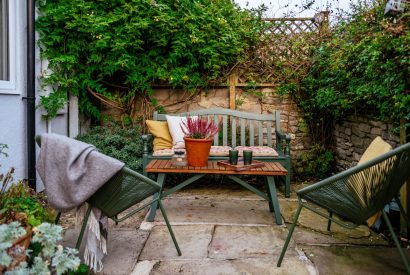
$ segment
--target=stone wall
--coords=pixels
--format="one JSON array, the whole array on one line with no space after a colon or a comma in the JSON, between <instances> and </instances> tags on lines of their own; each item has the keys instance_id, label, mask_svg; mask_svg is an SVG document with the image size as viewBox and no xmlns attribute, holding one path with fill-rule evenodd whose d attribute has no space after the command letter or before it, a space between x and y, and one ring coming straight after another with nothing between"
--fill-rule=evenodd
<instances>
[{"instance_id":1,"label":"stone wall","mask_svg":"<svg viewBox=\"0 0 410 275\"><path fill-rule=\"evenodd\" d=\"M337 169L342 170L356 165L361 156L374 138L380 136L387 142L394 147L398 146L399 142L399 136L392 134L393 128L392 124L374 120L370 118L362 116L350 116L336 124L334 132L335 142L335 157Z\"/></svg>"},{"instance_id":2,"label":"stone wall","mask_svg":"<svg viewBox=\"0 0 410 275\"><path fill-rule=\"evenodd\" d=\"M300 116L299 111L295 103L288 96L281 96L277 94L274 88L263 88L257 89L255 93L249 93L237 88L236 93L236 110L262 114L271 113L276 110L281 110L281 124L284 132L291 134L293 138L291 145L291 152L295 158L304 150L305 146L309 141L307 131L304 121ZM229 108L229 90L226 88L216 88L200 94L194 97L190 97L190 94L181 90L169 89L155 89L154 98L158 100L158 104L165 106L166 113L175 113L193 110L216 107Z\"/></svg>"}]
</instances>

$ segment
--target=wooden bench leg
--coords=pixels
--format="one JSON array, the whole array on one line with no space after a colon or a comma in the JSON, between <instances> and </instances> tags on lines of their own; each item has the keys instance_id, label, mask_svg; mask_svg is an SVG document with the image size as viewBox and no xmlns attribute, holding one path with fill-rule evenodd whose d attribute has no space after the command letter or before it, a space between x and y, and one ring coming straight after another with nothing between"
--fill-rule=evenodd
<instances>
[{"instance_id":1,"label":"wooden bench leg","mask_svg":"<svg viewBox=\"0 0 410 275\"><path fill-rule=\"evenodd\" d=\"M276 219L276 224L281 225L282 223L282 218L281 216L279 204L277 196L276 188L274 178L273 176L266 176L266 178L268 185L268 191L270 194L270 196L272 203L274 211L275 221Z\"/></svg>"},{"instance_id":2,"label":"wooden bench leg","mask_svg":"<svg viewBox=\"0 0 410 275\"><path fill-rule=\"evenodd\" d=\"M153 201L154 202L151 205L150 210L147 220L149 222L155 221L154 220L156 214L156 211L158 207L158 198L162 192L163 191L164 183L166 175L165 173L161 173L159 174L158 175L157 182L161 187L160 191L158 193L154 194Z\"/></svg>"}]
</instances>

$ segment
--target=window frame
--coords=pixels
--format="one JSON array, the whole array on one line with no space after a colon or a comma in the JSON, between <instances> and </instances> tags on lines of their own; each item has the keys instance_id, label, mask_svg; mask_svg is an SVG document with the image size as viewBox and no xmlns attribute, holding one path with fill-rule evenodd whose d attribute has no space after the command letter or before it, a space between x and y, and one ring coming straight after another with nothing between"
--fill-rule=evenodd
<instances>
[{"instance_id":1,"label":"window frame","mask_svg":"<svg viewBox=\"0 0 410 275\"><path fill-rule=\"evenodd\" d=\"M8 0L8 34L9 42L8 40L9 46L8 44L9 50L9 80L0 80L0 94L20 94L20 91L18 91L16 86L17 74L17 50L18 46L16 42L16 38L18 34L17 23L17 10L16 1L12 0Z\"/></svg>"}]
</instances>

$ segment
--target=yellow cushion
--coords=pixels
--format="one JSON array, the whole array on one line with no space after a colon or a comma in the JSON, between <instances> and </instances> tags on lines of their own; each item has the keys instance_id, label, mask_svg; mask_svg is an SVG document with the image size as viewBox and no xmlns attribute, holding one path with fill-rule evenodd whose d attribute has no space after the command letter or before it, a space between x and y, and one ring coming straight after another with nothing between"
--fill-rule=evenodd
<instances>
[{"instance_id":1,"label":"yellow cushion","mask_svg":"<svg viewBox=\"0 0 410 275\"><path fill-rule=\"evenodd\" d=\"M369 161L379 156L392 150L392 146L386 142L380 137L379 136L374 139L366 150L363 154L358 163L359 164Z\"/></svg>"},{"instance_id":2,"label":"yellow cushion","mask_svg":"<svg viewBox=\"0 0 410 275\"><path fill-rule=\"evenodd\" d=\"M153 150L156 151L164 149L171 149L172 147L172 138L169 131L167 122L150 120L146 120L146 123L149 129L150 133L154 136L153 145Z\"/></svg>"},{"instance_id":3,"label":"yellow cushion","mask_svg":"<svg viewBox=\"0 0 410 275\"><path fill-rule=\"evenodd\" d=\"M379 156L392 150L392 146L386 142L380 137L378 135L371 143L363 154L358 163L359 164L361 164L371 160ZM380 218L381 214L380 212L374 215L367 220L367 223L370 228L379 218ZM365 184L365 182L362 183Z\"/></svg>"}]
</instances>

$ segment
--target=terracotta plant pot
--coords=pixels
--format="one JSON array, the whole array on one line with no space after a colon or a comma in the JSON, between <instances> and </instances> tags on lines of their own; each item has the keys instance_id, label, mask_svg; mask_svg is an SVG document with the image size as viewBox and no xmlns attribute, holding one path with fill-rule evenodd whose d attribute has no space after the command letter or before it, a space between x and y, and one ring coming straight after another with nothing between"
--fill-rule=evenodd
<instances>
[{"instance_id":1,"label":"terracotta plant pot","mask_svg":"<svg viewBox=\"0 0 410 275\"><path fill-rule=\"evenodd\" d=\"M207 166L209 153L213 140L214 139L196 139L185 137L184 138L188 165L191 166L199 167L203 166Z\"/></svg>"}]
</instances>

